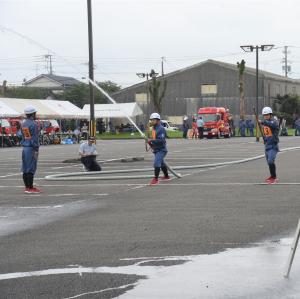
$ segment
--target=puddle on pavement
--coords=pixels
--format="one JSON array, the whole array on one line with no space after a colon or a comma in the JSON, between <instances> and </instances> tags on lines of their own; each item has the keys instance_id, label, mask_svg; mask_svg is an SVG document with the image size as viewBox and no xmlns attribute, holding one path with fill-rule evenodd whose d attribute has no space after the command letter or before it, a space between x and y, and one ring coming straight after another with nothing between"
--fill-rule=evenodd
<instances>
[{"instance_id":1,"label":"puddle on pavement","mask_svg":"<svg viewBox=\"0 0 300 299\"><path fill-rule=\"evenodd\" d=\"M174 299L198 299L202 298L209 299L244 298L255 299L260 298L280 299L284 298L293 299L300 298L300 252L297 251L289 280L284 278L286 266L292 240L287 238L259 244L249 248L243 248L229 249L221 253L208 255L163 257L128 259L122 259L132 263L131 265L115 267L87 267L76 265L71 265L67 268L42 270L38 271L0 274L0 281L14 279L53 275L93 273L111 273L143 276L144 278L134 284L134 288L119 296L122 299L151 299L155 298Z\"/></svg>"},{"instance_id":2,"label":"puddle on pavement","mask_svg":"<svg viewBox=\"0 0 300 299\"><path fill-rule=\"evenodd\" d=\"M296 253L295 259L289 279L285 279L284 276L292 239L282 239L277 241L263 243L259 246L248 248L229 249L223 252L217 254L182 257L178 257L177 260L186 260L185 264L165 267L149 266L140 267L138 263L131 267L142 268L142 270L134 271L140 275L145 267L149 269L143 273L149 278L140 281L136 287L118 298L124 299L143 298L151 299L154 298L187 299L206 298L204 299L217 298L267 298L278 299L286 298L293 299L300 298L300 252ZM156 261L171 260L167 257L164 259L152 259ZM149 263L145 258L140 264Z\"/></svg>"}]
</instances>

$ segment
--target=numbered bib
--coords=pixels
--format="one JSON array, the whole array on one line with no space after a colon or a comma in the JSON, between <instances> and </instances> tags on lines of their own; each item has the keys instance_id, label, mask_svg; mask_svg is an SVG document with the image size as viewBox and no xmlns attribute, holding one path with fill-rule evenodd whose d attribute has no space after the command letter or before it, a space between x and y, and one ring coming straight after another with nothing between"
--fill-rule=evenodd
<instances>
[{"instance_id":1,"label":"numbered bib","mask_svg":"<svg viewBox=\"0 0 300 299\"><path fill-rule=\"evenodd\" d=\"M22 130L24 138L27 140L32 138L30 131L28 127L23 127Z\"/></svg>"},{"instance_id":2,"label":"numbered bib","mask_svg":"<svg viewBox=\"0 0 300 299\"><path fill-rule=\"evenodd\" d=\"M273 135L272 131L268 126L264 126L264 135L267 137L272 137Z\"/></svg>"}]
</instances>

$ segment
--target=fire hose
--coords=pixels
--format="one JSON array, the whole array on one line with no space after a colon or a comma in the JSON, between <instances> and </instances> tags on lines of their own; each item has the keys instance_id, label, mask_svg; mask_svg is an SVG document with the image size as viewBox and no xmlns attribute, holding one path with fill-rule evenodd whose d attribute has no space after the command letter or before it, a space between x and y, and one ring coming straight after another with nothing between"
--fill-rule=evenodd
<instances>
[{"instance_id":1,"label":"fire hose","mask_svg":"<svg viewBox=\"0 0 300 299\"><path fill-rule=\"evenodd\" d=\"M143 168L141 169L128 169L108 171L82 172L78 172L59 174L50 175L45 177L46 180L57 181L68 181L99 180L110 180L133 179L138 179L149 178L153 175L119 175L115 176L115 174L134 173L148 172L153 171L153 168ZM265 157L265 155L260 155L248 158L234 161L197 165L181 166L171 167L166 161L165 163L168 169L175 177L179 178L182 176L175 171L177 170L200 169L218 167L239 164L248 162L260 159ZM132 125L136 128L139 133L145 140L146 151L148 150L147 147L148 139L146 136L129 116L123 111L125 117L129 120ZM114 104L117 104L115 100L105 91L92 80L89 78L89 82L105 96ZM300 149L300 147L293 147L289 148L285 148L280 151L283 152ZM258 117L256 118L257 122L261 131L263 137L263 132L258 121Z\"/></svg>"},{"instance_id":2,"label":"fire hose","mask_svg":"<svg viewBox=\"0 0 300 299\"><path fill-rule=\"evenodd\" d=\"M59 174L49 175L45 177L46 180L53 181L73 181L96 180L108 180L141 179L153 177L152 175L115 175L117 174L151 172L149 171L153 171L153 168L142 168L138 169L127 169L106 171L84 172L76 172ZM233 161L229 161L217 163L195 165L177 166L173 167L174 170L184 170L201 169L210 168L240 164L253 161L260 159L265 158L264 154L252 157ZM300 146L294 147L286 148L280 150L281 153L296 150L300 150Z\"/></svg>"},{"instance_id":3,"label":"fire hose","mask_svg":"<svg viewBox=\"0 0 300 299\"><path fill-rule=\"evenodd\" d=\"M124 115L137 130L142 137L144 138L145 142L146 151L148 151L147 145L148 143L148 139L147 137L140 129L128 114L123 111ZM89 82L105 96L114 104L117 104L115 100L104 90L97 84L93 81L94 80L89 79ZM181 175L176 172L168 163L165 163L165 164L170 172L175 176L180 179Z\"/></svg>"}]
</instances>

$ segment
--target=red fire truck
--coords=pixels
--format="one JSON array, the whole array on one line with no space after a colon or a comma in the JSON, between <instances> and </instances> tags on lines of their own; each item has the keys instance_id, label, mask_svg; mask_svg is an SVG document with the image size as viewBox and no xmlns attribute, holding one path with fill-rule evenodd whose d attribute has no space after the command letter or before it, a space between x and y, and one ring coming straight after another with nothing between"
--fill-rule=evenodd
<instances>
[{"instance_id":1,"label":"red fire truck","mask_svg":"<svg viewBox=\"0 0 300 299\"><path fill-rule=\"evenodd\" d=\"M222 137L229 138L231 137L231 129L229 123L230 114L229 114L228 110L222 107L203 107L198 110L198 116L201 116L204 122L204 136L208 138L210 138L214 137L218 138Z\"/></svg>"}]
</instances>

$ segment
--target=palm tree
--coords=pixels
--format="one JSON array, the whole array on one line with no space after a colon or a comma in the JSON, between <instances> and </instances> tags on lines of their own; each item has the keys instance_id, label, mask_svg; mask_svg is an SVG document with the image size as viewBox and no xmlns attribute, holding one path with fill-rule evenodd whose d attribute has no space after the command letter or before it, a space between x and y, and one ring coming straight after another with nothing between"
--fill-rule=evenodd
<instances>
[{"instance_id":1,"label":"palm tree","mask_svg":"<svg viewBox=\"0 0 300 299\"><path fill-rule=\"evenodd\" d=\"M167 81L165 80L161 81L157 79L157 72L156 74L154 70L151 70L150 76L151 78L151 82L149 87L149 91L151 98L152 103L153 101L154 108L156 112L161 113L162 111L162 102L165 95L166 90L167 86ZM162 87L161 84L161 83L163 83ZM162 90L159 89L163 88L162 89Z\"/></svg>"},{"instance_id":2,"label":"palm tree","mask_svg":"<svg viewBox=\"0 0 300 299\"><path fill-rule=\"evenodd\" d=\"M237 67L239 71L239 84L240 102L240 118L243 119L245 118L245 102L244 85L244 76L245 66L245 62L243 59L241 62L237 62Z\"/></svg>"}]
</instances>

